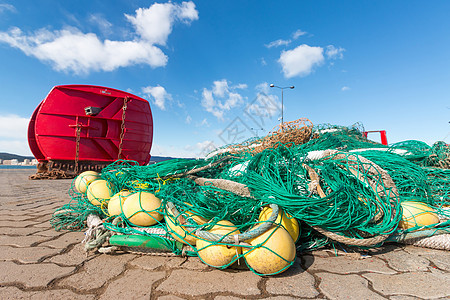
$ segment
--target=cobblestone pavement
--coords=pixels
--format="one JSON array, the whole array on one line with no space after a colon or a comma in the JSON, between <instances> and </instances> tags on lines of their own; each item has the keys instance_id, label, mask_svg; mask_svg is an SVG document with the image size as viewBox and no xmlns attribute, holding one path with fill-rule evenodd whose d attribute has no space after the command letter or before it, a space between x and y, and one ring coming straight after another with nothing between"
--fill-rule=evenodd
<instances>
[{"instance_id":1,"label":"cobblestone pavement","mask_svg":"<svg viewBox=\"0 0 450 300\"><path fill-rule=\"evenodd\" d=\"M31 181L26 178L35 171L29 170L0 170L0 225L2 230L0 236L0 299L200 299L336 299L448 299L450 292L450 252L408 246L390 245L368 252L363 256L356 254L337 255L329 250L322 250L300 256L292 267L284 273L273 277L259 277L243 267L222 271L204 265L196 258L139 255L127 253L111 255L101 254L86 255L81 244L83 232L56 232L50 227L49 220L54 210L70 200L67 193L71 180L41 181Z\"/></svg>"}]
</instances>

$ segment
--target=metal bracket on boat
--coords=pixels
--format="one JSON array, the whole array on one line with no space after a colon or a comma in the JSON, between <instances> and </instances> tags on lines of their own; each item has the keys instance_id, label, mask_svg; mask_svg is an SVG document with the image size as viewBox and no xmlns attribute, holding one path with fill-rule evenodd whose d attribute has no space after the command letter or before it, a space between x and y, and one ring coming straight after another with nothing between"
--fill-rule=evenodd
<instances>
[{"instance_id":1,"label":"metal bracket on boat","mask_svg":"<svg viewBox=\"0 0 450 300\"><path fill-rule=\"evenodd\" d=\"M101 112L102 108L98 107L94 107L90 106L84 108L85 112L86 115L91 116L91 115L94 116Z\"/></svg>"}]
</instances>

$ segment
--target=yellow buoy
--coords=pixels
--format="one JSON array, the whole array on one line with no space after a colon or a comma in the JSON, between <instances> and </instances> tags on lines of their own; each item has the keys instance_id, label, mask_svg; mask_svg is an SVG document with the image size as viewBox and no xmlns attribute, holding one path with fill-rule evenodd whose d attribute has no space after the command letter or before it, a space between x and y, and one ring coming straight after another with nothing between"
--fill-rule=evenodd
<instances>
[{"instance_id":1,"label":"yellow buoy","mask_svg":"<svg viewBox=\"0 0 450 300\"><path fill-rule=\"evenodd\" d=\"M128 196L123 205L123 212L126 218L133 224L139 226L149 226L153 225L162 220L163 216L160 212L161 206L161 200L151 193L143 191L141 191Z\"/></svg>"},{"instance_id":2,"label":"yellow buoy","mask_svg":"<svg viewBox=\"0 0 450 300\"><path fill-rule=\"evenodd\" d=\"M285 271L295 259L296 253L295 245L289 233L284 228L277 226L273 226L269 230L255 238L245 241L256 248L244 249L244 256L247 263L254 271L260 274L265 274L267 275ZM255 247L261 245L260 247Z\"/></svg>"},{"instance_id":3,"label":"yellow buoy","mask_svg":"<svg viewBox=\"0 0 450 300\"><path fill-rule=\"evenodd\" d=\"M278 216L274 223L282 225L288 232L295 243L298 240L300 231L300 227L298 221L294 218L285 212L280 208L279 211ZM262 208L262 210L259 216L259 221L267 221L270 217L272 214L272 210L273 209L268 206Z\"/></svg>"},{"instance_id":4,"label":"yellow buoy","mask_svg":"<svg viewBox=\"0 0 450 300\"><path fill-rule=\"evenodd\" d=\"M197 240L196 236L189 232L185 227L181 225L176 224L185 224L186 220L189 219L199 225L202 225L208 222L208 220L200 216L196 215L191 211L186 211L175 217L174 214L168 207L167 213L164 217L167 227L169 234L175 239L185 244L195 245ZM190 229L195 231L195 228ZM177 221L175 222L176 217Z\"/></svg>"},{"instance_id":5,"label":"yellow buoy","mask_svg":"<svg viewBox=\"0 0 450 300\"><path fill-rule=\"evenodd\" d=\"M108 203L108 212L110 216L120 215L122 211L122 208L123 204L128 196L132 194L129 190L123 190L118 193L112 196Z\"/></svg>"},{"instance_id":6,"label":"yellow buoy","mask_svg":"<svg viewBox=\"0 0 450 300\"><path fill-rule=\"evenodd\" d=\"M434 224L439 223L439 218L433 209L425 203L413 201L405 201L401 203L403 211L402 219L399 223L399 228L406 229L418 226L425 226Z\"/></svg>"},{"instance_id":7,"label":"yellow buoy","mask_svg":"<svg viewBox=\"0 0 450 300\"><path fill-rule=\"evenodd\" d=\"M212 267L221 268L225 267L231 263L238 255L242 253L241 247L236 247L218 244L214 242L211 242L200 239L197 239L196 244L198 254L202 261ZM241 233L230 221L222 220L217 222L209 232L224 235L228 234L232 235Z\"/></svg>"},{"instance_id":8,"label":"yellow buoy","mask_svg":"<svg viewBox=\"0 0 450 300\"><path fill-rule=\"evenodd\" d=\"M107 202L113 195L113 185L107 181L106 180L98 179L99 180L95 180L89 184L87 191L87 196L90 202L95 205L101 205L102 202Z\"/></svg>"},{"instance_id":9,"label":"yellow buoy","mask_svg":"<svg viewBox=\"0 0 450 300\"><path fill-rule=\"evenodd\" d=\"M99 173L98 173L94 171L85 171L78 175L75 181L74 186L75 184L75 189L80 193L85 194L87 190L88 185L93 181L99 179L100 177Z\"/></svg>"}]
</instances>

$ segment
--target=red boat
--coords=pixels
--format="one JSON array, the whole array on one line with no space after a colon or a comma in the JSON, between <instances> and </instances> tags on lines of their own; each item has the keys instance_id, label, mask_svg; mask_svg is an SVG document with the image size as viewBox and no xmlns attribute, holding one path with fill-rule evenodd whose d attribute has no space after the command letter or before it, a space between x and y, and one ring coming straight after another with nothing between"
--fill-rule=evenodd
<instances>
[{"instance_id":1,"label":"red boat","mask_svg":"<svg viewBox=\"0 0 450 300\"><path fill-rule=\"evenodd\" d=\"M111 88L87 85L56 85L34 111L29 123L28 132L28 140L30 148L35 157L39 161L38 172L34 177L47 178L57 177L70 178L85 170L100 170L105 166L118 159L134 160L143 165L149 163L153 134L153 123L151 111L148 101L132 94Z\"/></svg>"}]
</instances>

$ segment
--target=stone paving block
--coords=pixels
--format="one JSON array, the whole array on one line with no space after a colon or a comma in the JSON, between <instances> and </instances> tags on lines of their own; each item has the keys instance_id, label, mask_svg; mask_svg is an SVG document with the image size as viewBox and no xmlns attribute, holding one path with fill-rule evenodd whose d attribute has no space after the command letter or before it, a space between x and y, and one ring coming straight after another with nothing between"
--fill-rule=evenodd
<instances>
[{"instance_id":1,"label":"stone paving block","mask_svg":"<svg viewBox=\"0 0 450 300\"><path fill-rule=\"evenodd\" d=\"M26 215L25 216L23 212L19 213L21 212L18 213L13 215L14 214L4 214L0 213L0 220L5 221L16 221L14 222L21 221L26 221L34 218L33 217L33 216ZM33 219L32 221L34 221Z\"/></svg>"},{"instance_id":2,"label":"stone paving block","mask_svg":"<svg viewBox=\"0 0 450 300\"><path fill-rule=\"evenodd\" d=\"M332 251L328 249L324 249L322 250L317 250L310 252L303 253L302 255L312 255L316 257L323 257L325 258L330 256L330 251Z\"/></svg>"},{"instance_id":3,"label":"stone paving block","mask_svg":"<svg viewBox=\"0 0 450 300\"><path fill-rule=\"evenodd\" d=\"M183 298L173 295L162 295L164 296L160 296L156 299L161 300L183 300L187 298Z\"/></svg>"},{"instance_id":4,"label":"stone paving block","mask_svg":"<svg viewBox=\"0 0 450 300\"><path fill-rule=\"evenodd\" d=\"M81 243L81 242L84 238L84 234L81 232L68 232L52 240L39 244L39 246L43 246L51 248L62 249L66 248L68 245L76 243Z\"/></svg>"},{"instance_id":5,"label":"stone paving block","mask_svg":"<svg viewBox=\"0 0 450 300\"><path fill-rule=\"evenodd\" d=\"M36 235L48 237L54 237L63 235L67 231L56 231L52 228L51 228L47 230L43 230L43 228L32 228L40 231L38 232L33 233L33 235Z\"/></svg>"},{"instance_id":6,"label":"stone paving block","mask_svg":"<svg viewBox=\"0 0 450 300\"><path fill-rule=\"evenodd\" d=\"M52 249L45 247L37 247L21 248L9 246L0 246L0 260L5 260L7 261L16 260L22 263L36 263L43 258L48 256L57 254L60 250L56 249Z\"/></svg>"},{"instance_id":7,"label":"stone paving block","mask_svg":"<svg viewBox=\"0 0 450 300\"><path fill-rule=\"evenodd\" d=\"M109 283L104 293L100 297L99 299L143 299L144 297L149 300L152 290L152 285L157 281L165 277L165 271L155 272L147 270L137 269L132 269L126 271L121 277Z\"/></svg>"},{"instance_id":8,"label":"stone paving block","mask_svg":"<svg viewBox=\"0 0 450 300\"><path fill-rule=\"evenodd\" d=\"M193 270L204 270L211 269L211 267L202 262L198 257L188 257L187 259L180 267L184 269ZM245 265L245 262L243 262L243 265ZM232 267L234 268L233 266L230 266L230 268ZM248 267L245 268L248 270ZM236 269L237 269L237 267L235 268Z\"/></svg>"},{"instance_id":9,"label":"stone paving block","mask_svg":"<svg viewBox=\"0 0 450 300\"><path fill-rule=\"evenodd\" d=\"M4 235L0 235L0 245L12 246L21 247L30 247L33 243L43 242L49 239L48 237L36 236L31 235L29 236L13 236L15 237Z\"/></svg>"},{"instance_id":10,"label":"stone paving block","mask_svg":"<svg viewBox=\"0 0 450 300\"><path fill-rule=\"evenodd\" d=\"M357 299L355 300L368 299L372 300L379 299L386 299L373 291L368 288L368 281L360 276L355 274L345 275L341 275L329 273L322 273L315 273L321 280L319 287L323 294L327 297L331 299ZM383 275L384 276L394 276L392 275Z\"/></svg>"},{"instance_id":11,"label":"stone paving block","mask_svg":"<svg viewBox=\"0 0 450 300\"><path fill-rule=\"evenodd\" d=\"M389 274L393 274L397 273L397 272L387 267L385 262L375 257L370 257L362 259L359 259L348 256L320 257L314 257L307 255L309 256L303 256L305 266L309 266L308 270L314 271L319 270L327 271L334 273L345 274L365 272L371 272Z\"/></svg>"},{"instance_id":12,"label":"stone paving block","mask_svg":"<svg viewBox=\"0 0 450 300\"><path fill-rule=\"evenodd\" d=\"M450 255L449 251L432 249L426 248L417 247L413 246L405 247L405 251L411 254L418 255L430 261L434 264L439 268L446 271L450 271Z\"/></svg>"},{"instance_id":13,"label":"stone paving block","mask_svg":"<svg viewBox=\"0 0 450 300\"><path fill-rule=\"evenodd\" d=\"M266 283L266 289L268 293L278 295L289 295L299 297L311 298L316 296L320 293L314 288L315 281L314 277L301 268L299 261L298 260L286 271L276 276L269 277Z\"/></svg>"},{"instance_id":14,"label":"stone paving block","mask_svg":"<svg viewBox=\"0 0 450 300\"><path fill-rule=\"evenodd\" d=\"M30 227L24 228L4 227L2 228L1 229L1 234L5 235L20 236L24 236L33 234L43 230L40 228Z\"/></svg>"},{"instance_id":15,"label":"stone paving block","mask_svg":"<svg viewBox=\"0 0 450 300\"><path fill-rule=\"evenodd\" d=\"M396 251L388 252L376 255L376 257L386 260L389 266L397 271L404 272L426 271L429 269L430 263L428 260L416 254L407 252L402 250L403 251Z\"/></svg>"},{"instance_id":16,"label":"stone paving block","mask_svg":"<svg viewBox=\"0 0 450 300\"><path fill-rule=\"evenodd\" d=\"M276 297L270 296L272 297L263 298L261 299L268 300L295 300L293 299L297 300L302 299L306 300L307 299L311 299L309 298L294 297L288 296L274 296Z\"/></svg>"},{"instance_id":17,"label":"stone paving block","mask_svg":"<svg viewBox=\"0 0 450 300\"><path fill-rule=\"evenodd\" d=\"M149 270L153 270L164 266L168 268L170 268L179 267L185 260L185 258L177 257L156 256L148 255L142 255L130 262L130 265L138 267L144 269Z\"/></svg>"},{"instance_id":18,"label":"stone paving block","mask_svg":"<svg viewBox=\"0 0 450 300\"><path fill-rule=\"evenodd\" d=\"M1 220L0 223L0 229L4 227L8 227L21 228L26 227L32 225L38 224L40 222L32 221L21 221Z\"/></svg>"},{"instance_id":19,"label":"stone paving block","mask_svg":"<svg viewBox=\"0 0 450 300\"><path fill-rule=\"evenodd\" d=\"M55 290L33 291L23 291L15 287L9 286L11 287L0 287L0 298L4 300L26 299L36 300L45 299L74 299L74 300L78 299L82 300L83 299L95 299L95 295L78 295L71 291L67 290Z\"/></svg>"},{"instance_id":20,"label":"stone paving block","mask_svg":"<svg viewBox=\"0 0 450 300\"><path fill-rule=\"evenodd\" d=\"M174 270L168 278L158 286L157 290L165 292L175 292L178 294L193 296L198 296L216 292L223 292L232 291L236 294L247 295L257 295L261 292L258 288L258 283L261 279L259 276L249 271L230 272L218 270L215 269L209 272L204 272L192 270L178 269L180 270Z\"/></svg>"},{"instance_id":21,"label":"stone paving block","mask_svg":"<svg viewBox=\"0 0 450 300\"><path fill-rule=\"evenodd\" d=\"M388 298L391 300L415 300L422 299L417 297L411 296L399 295L401 296L392 296Z\"/></svg>"},{"instance_id":22,"label":"stone paving block","mask_svg":"<svg viewBox=\"0 0 450 300\"><path fill-rule=\"evenodd\" d=\"M46 287L52 280L69 274L76 269L73 267L61 267L51 263L30 264L20 265L10 261L0 262L0 279L0 285L15 283L19 283L24 285L27 287ZM3 271L7 269L7 272Z\"/></svg>"},{"instance_id":23,"label":"stone paving block","mask_svg":"<svg viewBox=\"0 0 450 300\"><path fill-rule=\"evenodd\" d=\"M271 297L263 298L259 298L257 299L272 300L290 300L309 299L307 298L303 298L288 296L269 296ZM245 297L240 298L240 297L233 296L229 296L219 295L214 298L214 300L232 300L249 299ZM160 299L159 297L158 300Z\"/></svg>"},{"instance_id":24,"label":"stone paving block","mask_svg":"<svg viewBox=\"0 0 450 300\"><path fill-rule=\"evenodd\" d=\"M50 223L51 222L46 221L45 222L39 223L36 224L31 226L31 227L36 228L38 228L42 230L43 229L53 229L53 228Z\"/></svg>"},{"instance_id":25,"label":"stone paving block","mask_svg":"<svg viewBox=\"0 0 450 300\"><path fill-rule=\"evenodd\" d=\"M363 274L363 276L372 282L374 289L385 295L410 295L425 299L429 299L441 297L445 297L450 295L450 273L415 272L403 273L394 275L374 274Z\"/></svg>"},{"instance_id":26,"label":"stone paving block","mask_svg":"<svg viewBox=\"0 0 450 300\"><path fill-rule=\"evenodd\" d=\"M36 217L27 213L29 212L15 209L10 209L12 210L5 209L3 205L1 205L2 209L2 210L0 213L0 218L3 220L7 220L12 218L14 220L21 220L30 219L34 217ZM3 203L0 197L0 204ZM15 218L17 217L18 219Z\"/></svg>"},{"instance_id":27,"label":"stone paving block","mask_svg":"<svg viewBox=\"0 0 450 300\"><path fill-rule=\"evenodd\" d=\"M88 260L88 256L87 256L85 251L84 250L84 246L80 243L81 244L76 244L70 251L52 257L45 260L47 262L52 262L60 265L69 266L75 266L80 264L87 260Z\"/></svg>"},{"instance_id":28,"label":"stone paving block","mask_svg":"<svg viewBox=\"0 0 450 300\"><path fill-rule=\"evenodd\" d=\"M33 213L35 213L35 215L43 216L52 215L55 211L55 210L59 208L64 204L58 203L54 203L56 204L46 205L42 205L33 209L29 209L30 214Z\"/></svg>"},{"instance_id":29,"label":"stone paving block","mask_svg":"<svg viewBox=\"0 0 450 300\"><path fill-rule=\"evenodd\" d=\"M45 216L41 216L33 218L33 221L40 222L38 223L45 222L49 222L52 216L53 215L43 215Z\"/></svg>"},{"instance_id":30,"label":"stone paving block","mask_svg":"<svg viewBox=\"0 0 450 300\"><path fill-rule=\"evenodd\" d=\"M105 285L105 283L121 273L125 270L125 264L135 257L130 254L124 254L122 255L100 255L86 262L81 270L74 274L62 280L58 283L58 286L63 287L70 287L77 290L87 291L99 288Z\"/></svg>"}]
</instances>

